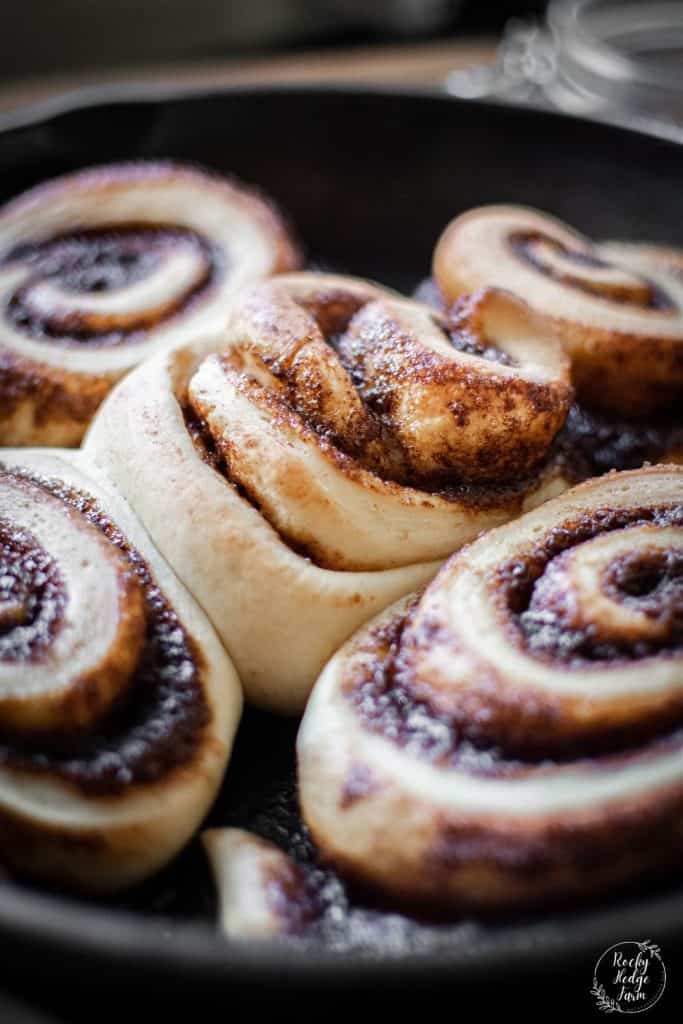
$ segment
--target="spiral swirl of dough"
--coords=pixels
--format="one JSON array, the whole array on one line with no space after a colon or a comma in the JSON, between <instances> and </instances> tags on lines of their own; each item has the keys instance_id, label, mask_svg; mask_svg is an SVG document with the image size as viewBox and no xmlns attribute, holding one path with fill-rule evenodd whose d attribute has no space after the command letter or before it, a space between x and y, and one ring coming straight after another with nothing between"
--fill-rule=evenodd
<instances>
[{"instance_id":1,"label":"spiral swirl of dough","mask_svg":"<svg viewBox=\"0 0 683 1024\"><path fill-rule=\"evenodd\" d=\"M551 216L523 207L494 205L474 209L456 218L445 229L434 252L434 280L448 301L479 288L490 286L505 288L527 301L563 339L572 360L573 379L580 399L595 408L631 415L645 415L676 407L683 395L683 282L680 253L647 246L596 245Z\"/></svg>"},{"instance_id":2,"label":"spiral swirl of dough","mask_svg":"<svg viewBox=\"0 0 683 1024\"><path fill-rule=\"evenodd\" d=\"M93 413L116 380L151 354L191 339L221 323L227 300L244 285L297 265L298 253L276 211L257 195L212 173L168 163L138 163L107 166L67 175L26 192L0 209L0 442L4 444L78 445Z\"/></svg>"},{"instance_id":3,"label":"spiral swirl of dough","mask_svg":"<svg viewBox=\"0 0 683 1024\"><path fill-rule=\"evenodd\" d=\"M558 344L542 330L526 306L505 293L489 289L466 303L449 319L362 280L324 275L284 275L242 294L223 333L150 362L122 383L103 406L85 445L132 503L162 551L209 614L236 662L248 696L254 701L283 710L299 710L321 666L353 629L394 599L424 583L453 549L566 484L548 452L570 402L567 364Z\"/></svg>"},{"instance_id":4,"label":"spiral swirl of dough","mask_svg":"<svg viewBox=\"0 0 683 1024\"><path fill-rule=\"evenodd\" d=\"M239 828L213 828L203 832L201 838L211 869L219 899L219 923L222 933L231 938L270 939L301 934L314 922L319 911L319 903L305 872L286 854L273 844L256 835Z\"/></svg>"},{"instance_id":5,"label":"spiral swirl of dough","mask_svg":"<svg viewBox=\"0 0 683 1024\"><path fill-rule=\"evenodd\" d=\"M111 891L141 880L170 859L195 831L219 787L240 712L241 696L237 675L203 614L160 557L124 502L112 493L80 453L4 449L0 471L0 863L16 874L80 889Z\"/></svg>"},{"instance_id":6,"label":"spiral swirl of dough","mask_svg":"<svg viewBox=\"0 0 683 1024\"><path fill-rule=\"evenodd\" d=\"M505 907L603 891L680 863L683 840L683 468L658 466L591 480L483 536L448 561L422 595L404 599L360 631L331 660L314 688L298 737L300 798L304 817L320 849L342 871L399 898L454 908Z\"/></svg>"}]
</instances>

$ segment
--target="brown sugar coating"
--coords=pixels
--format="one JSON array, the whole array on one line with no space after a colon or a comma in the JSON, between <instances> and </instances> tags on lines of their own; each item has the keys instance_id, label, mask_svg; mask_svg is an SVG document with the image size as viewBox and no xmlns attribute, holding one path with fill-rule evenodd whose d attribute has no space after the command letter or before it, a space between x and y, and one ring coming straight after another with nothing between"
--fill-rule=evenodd
<instances>
[{"instance_id":1,"label":"brown sugar coating","mask_svg":"<svg viewBox=\"0 0 683 1024\"><path fill-rule=\"evenodd\" d=\"M358 466L385 481L430 492L455 493L458 500L486 503L486 489L517 490L544 460L567 412L569 393L560 364L545 377L524 376L520 358L487 333L489 316L504 327L508 318L517 331L526 311L511 300L482 294L445 317L430 316L422 307L393 301L368 284L366 290L316 287L315 275L308 275L309 285L288 296L285 285L263 286L245 300L246 318L253 332L252 340L228 347L217 363L239 388L263 404L291 430L301 431L300 422L317 435L328 456L342 472ZM190 383L187 400L195 438L199 424L206 423L206 404ZM220 453L226 467L237 459L226 436ZM487 370L491 365L510 368L505 377ZM434 416L444 429L420 424ZM455 353L470 357L461 364ZM533 323L522 327L533 335Z\"/></svg>"},{"instance_id":2,"label":"brown sugar coating","mask_svg":"<svg viewBox=\"0 0 683 1024\"><path fill-rule=\"evenodd\" d=\"M638 468L648 462L680 461L683 456L683 421L679 407L675 406L667 412L656 411L644 416L629 416L630 409L608 411L591 408L576 400L570 408L564 425L556 438L556 452L560 454L570 478L576 483L615 469L620 471ZM449 303L432 278L426 278L415 291L414 298L444 313L448 311ZM589 264L598 257L582 256L576 258Z\"/></svg>"},{"instance_id":3,"label":"brown sugar coating","mask_svg":"<svg viewBox=\"0 0 683 1024\"><path fill-rule=\"evenodd\" d=\"M176 363L174 392L199 458L224 476L267 522L289 548L319 567L349 571L390 567L442 556L459 544L453 530L469 529L479 516L511 515L554 471L553 439L562 425L570 399L566 363L552 339L539 338L525 307L510 297L490 292L470 298L446 318L357 279L305 274L279 278L246 292L234 307L227 330L204 356ZM344 532L372 529L349 512L362 499L377 519L376 495L398 533L415 508L440 520L437 527L450 537L442 542L426 522L414 557L396 545L386 559L370 541L348 546ZM326 524L344 518L341 532Z\"/></svg>"}]
</instances>

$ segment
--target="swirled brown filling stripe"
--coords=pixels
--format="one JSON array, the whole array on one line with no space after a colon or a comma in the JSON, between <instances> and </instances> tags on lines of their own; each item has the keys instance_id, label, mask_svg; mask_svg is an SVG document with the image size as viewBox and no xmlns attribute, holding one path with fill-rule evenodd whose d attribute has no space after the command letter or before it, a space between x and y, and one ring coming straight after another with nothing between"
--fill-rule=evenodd
<instances>
[{"instance_id":1,"label":"swirled brown filling stripe","mask_svg":"<svg viewBox=\"0 0 683 1024\"><path fill-rule=\"evenodd\" d=\"M299 265L300 253L285 223L271 203L254 190L208 170L165 161L121 163L87 169L53 179L22 194L0 207L0 440L4 445L77 447L97 409L117 381L147 357L219 329L232 296L245 285Z\"/></svg>"},{"instance_id":2,"label":"swirled brown filling stripe","mask_svg":"<svg viewBox=\"0 0 683 1024\"><path fill-rule=\"evenodd\" d=\"M134 783L154 782L191 761L210 718L210 709L201 685L202 657L151 574L146 563L92 497L55 479L40 478L27 472L2 468L0 474L14 486L29 488L39 502L43 493L63 503L106 538L123 562L134 586L141 590L142 633L139 654L119 698L90 729L41 733L38 739L6 729L0 732L0 765L38 773L56 774L86 793L96 795L118 794ZM65 599L60 580L59 567L53 564L48 553L32 544L30 534L7 521L0 521L0 650L4 660L36 660L59 633L61 611Z\"/></svg>"},{"instance_id":3,"label":"swirled brown filling stripe","mask_svg":"<svg viewBox=\"0 0 683 1024\"><path fill-rule=\"evenodd\" d=\"M228 265L229 255L195 231L172 225L130 223L81 229L34 243L25 243L6 253L2 262L7 268L16 263L29 269L30 275L13 293L6 304L4 314L12 327L32 338L69 346L110 346L144 340L147 331L189 310L214 287ZM174 290L150 300L150 305L130 309L97 305L79 304L79 298L95 296L100 300L136 285L141 285L153 275L173 270L169 263L174 253L180 254L188 265Z\"/></svg>"},{"instance_id":4,"label":"swirled brown filling stripe","mask_svg":"<svg viewBox=\"0 0 683 1024\"><path fill-rule=\"evenodd\" d=\"M608 302L617 302L643 309L676 312L678 308L674 299L664 288L643 274L621 268L603 258L589 247L571 247L539 231L511 231L507 237L507 244L515 256L525 261L541 273L559 282Z\"/></svg>"}]
</instances>

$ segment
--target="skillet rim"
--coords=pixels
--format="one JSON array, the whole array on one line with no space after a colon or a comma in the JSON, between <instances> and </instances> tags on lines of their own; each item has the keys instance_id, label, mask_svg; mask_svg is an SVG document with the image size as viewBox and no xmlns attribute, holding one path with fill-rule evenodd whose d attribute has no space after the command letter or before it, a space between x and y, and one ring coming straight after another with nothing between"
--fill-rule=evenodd
<instances>
[{"instance_id":1,"label":"skillet rim","mask_svg":"<svg viewBox=\"0 0 683 1024\"><path fill-rule=\"evenodd\" d=\"M550 916L500 927L491 935L473 939L465 956L461 942L454 951L447 943L421 953L393 954L358 951L345 952L323 947L316 949L287 940L229 940L208 924L172 923L156 914L142 916L129 910L78 903L74 898L41 892L5 881L0 899L0 933L6 965L25 962L24 949L30 948L32 957L39 956L44 976L53 970L63 974L66 962L81 972L91 963L97 970L96 983L109 976L128 987L163 976L165 984L180 988L190 981L222 984L275 982L289 989L307 983L341 986L350 979L362 983L401 981L430 981L447 973L449 981L473 982L505 973L528 974L539 968L568 967L588 957L597 957L614 942L653 934L659 944L677 946L683 934L683 888L674 894L660 892L654 900L642 897L628 905L580 909L571 916L558 910ZM51 966L49 956L60 956ZM106 913L106 929L101 927ZM14 950L5 943L16 943Z\"/></svg>"},{"instance_id":2,"label":"skillet rim","mask_svg":"<svg viewBox=\"0 0 683 1024\"><path fill-rule=\"evenodd\" d=\"M224 96L283 96L303 94L308 97L340 96L419 99L463 109L478 108L483 113L503 110L518 115L598 128L620 135L664 145L679 151L683 145L683 134L677 139L666 133L660 133L654 124L650 131L555 108L507 103L493 100L461 98L448 93L445 86L387 85L375 82L325 82L314 84L305 82L230 84L213 87L204 83L197 84L133 80L129 82L113 82L92 86L84 85L65 89L50 97L20 104L15 108L0 111L0 136L36 127L68 115L112 105L127 104L157 104L218 98Z\"/></svg>"},{"instance_id":3,"label":"skillet rim","mask_svg":"<svg viewBox=\"0 0 683 1024\"><path fill-rule=\"evenodd\" d=\"M207 924L169 922L158 915L136 913L107 905L98 908L69 897L37 891L9 881L0 888L0 933L6 963L26 963L25 949L41 956L42 971L64 971L65 961L81 971L88 961L98 970L90 981L100 981L108 974L125 986L163 976L166 986L198 981L226 985L273 981L285 989L304 983L342 985L351 977L358 983L429 980L447 972L449 980L464 982L513 971L523 973L599 953L614 940L647 933L671 942L683 940L683 887L648 898L621 897L626 903L597 909L588 906L571 915L556 912L519 923L499 922L495 932L475 939L464 956L462 943L449 950L447 942L420 954L384 954L304 947L291 943L254 941L231 942ZM345 96L394 99L403 97L462 109L476 107L483 113L505 109L511 118L564 121L580 130L582 126L670 148L680 155L683 145L669 138L558 111L455 98L438 89L353 83L312 85L303 83L211 86L152 82L132 82L77 88L0 114L0 140L86 110L128 104L162 107L166 103L209 100L225 96L242 98L304 96L310 99ZM49 957L59 957L52 966Z\"/></svg>"}]
</instances>

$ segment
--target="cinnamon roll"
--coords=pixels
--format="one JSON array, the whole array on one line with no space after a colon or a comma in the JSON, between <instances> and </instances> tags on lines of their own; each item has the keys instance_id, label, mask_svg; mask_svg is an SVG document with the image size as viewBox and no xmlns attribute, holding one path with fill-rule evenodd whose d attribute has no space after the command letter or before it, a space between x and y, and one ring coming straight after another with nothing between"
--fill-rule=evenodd
<instances>
[{"instance_id":1,"label":"cinnamon roll","mask_svg":"<svg viewBox=\"0 0 683 1024\"><path fill-rule=\"evenodd\" d=\"M216 828L207 830L202 835L202 840L214 877L219 899L219 922L221 930L231 938L276 938L302 934L315 919L319 911L316 895L305 873L291 858L272 843L239 828Z\"/></svg>"},{"instance_id":2,"label":"cinnamon roll","mask_svg":"<svg viewBox=\"0 0 683 1024\"><path fill-rule=\"evenodd\" d=\"M233 307L227 328L217 336L156 357L121 383L102 408L86 440L86 448L127 496L164 554L206 610L234 659L250 700L280 711L299 711L322 665L352 631L387 604L427 581L453 549L566 485L563 475L547 457L571 400L566 358L526 305L505 293L490 289L466 302L449 319L362 280L325 275L286 275L249 289Z\"/></svg>"},{"instance_id":3,"label":"cinnamon roll","mask_svg":"<svg viewBox=\"0 0 683 1024\"><path fill-rule=\"evenodd\" d=\"M194 833L220 785L240 713L241 693L234 669L203 613L174 576L122 499L114 494L79 453L5 449L0 457L0 863L17 875L75 888L105 893L139 881L167 862Z\"/></svg>"},{"instance_id":4,"label":"cinnamon roll","mask_svg":"<svg viewBox=\"0 0 683 1024\"><path fill-rule=\"evenodd\" d=\"M169 163L133 163L107 166L70 174L30 190L0 209L0 445L77 445L98 406L117 379L152 354L191 339L222 323L226 300L247 283L298 266L298 253L278 213L257 194L206 171Z\"/></svg>"},{"instance_id":5,"label":"cinnamon roll","mask_svg":"<svg viewBox=\"0 0 683 1024\"><path fill-rule=\"evenodd\" d=\"M679 865L683 851L683 468L658 466L592 479L488 534L453 556L422 594L405 598L356 634L330 661L314 688L298 737L299 788L303 815L319 848L343 873L401 899L452 909L503 908L597 893Z\"/></svg>"},{"instance_id":6,"label":"cinnamon roll","mask_svg":"<svg viewBox=\"0 0 683 1024\"><path fill-rule=\"evenodd\" d=\"M683 283L664 260L610 258L610 248L602 249L552 217L527 208L510 206L490 206L471 210L450 223L439 240L434 255L434 278L448 301L486 285L507 288L524 299L555 328L571 355L574 380L579 397L590 405L611 411L648 414L680 401L683 391Z\"/></svg>"}]
</instances>

